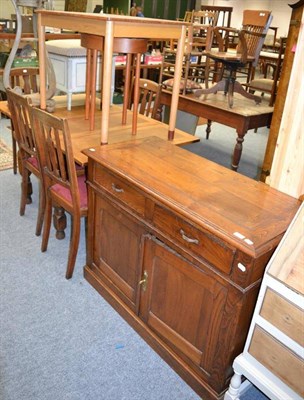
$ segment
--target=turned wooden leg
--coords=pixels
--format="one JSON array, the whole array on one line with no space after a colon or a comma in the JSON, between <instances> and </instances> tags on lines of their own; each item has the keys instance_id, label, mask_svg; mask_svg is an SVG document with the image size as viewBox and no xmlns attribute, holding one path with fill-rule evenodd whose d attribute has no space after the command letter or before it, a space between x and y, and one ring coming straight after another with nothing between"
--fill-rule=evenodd
<instances>
[{"instance_id":1,"label":"turned wooden leg","mask_svg":"<svg viewBox=\"0 0 304 400\"><path fill-rule=\"evenodd\" d=\"M66 217L64 209L60 207L54 207L53 220L53 224L56 231L56 238L59 240L61 240L65 238L65 234L64 230L66 229Z\"/></svg>"},{"instance_id":2,"label":"turned wooden leg","mask_svg":"<svg viewBox=\"0 0 304 400\"><path fill-rule=\"evenodd\" d=\"M206 136L207 141L209 138L209 137L211 130L212 121L209 119L207 121Z\"/></svg>"},{"instance_id":3,"label":"turned wooden leg","mask_svg":"<svg viewBox=\"0 0 304 400\"><path fill-rule=\"evenodd\" d=\"M32 187L31 178L30 180L30 175L31 173L29 172L27 184L27 197L26 204L31 204L32 202L32 197L31 197L33 192Z\"/></svg>"},{"instance_id":4,"label":"turned wooden leg","mask_svg":"<svg viewBox=\"0 0 304 400\"><path fill-rule=\"evenodd\" d=\"M241 385L241 374L235 373L231 379L230 385L226 393L225 392L224 400L239 400L239 393Z\"/></svg>"},{"instance_id":5,"label":"turned wooden leg","mask_svg":"<svg viewBox=\"0 0 304 400\"><path fill-rule=\"evenodd\" d=\"M242 152L243 148L243 144L244 138L245 133L241 134L238 133L238 136L236 140L236 144L234 150L232 164L231 166L234 171L237 171L241 157Z\"/></svg>"}]
</instances>

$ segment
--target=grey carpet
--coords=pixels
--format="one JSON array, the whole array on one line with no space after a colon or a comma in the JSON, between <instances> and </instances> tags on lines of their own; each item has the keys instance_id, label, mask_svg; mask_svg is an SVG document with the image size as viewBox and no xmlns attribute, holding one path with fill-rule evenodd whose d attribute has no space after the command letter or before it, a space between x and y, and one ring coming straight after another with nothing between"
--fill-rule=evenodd
<instances>
[{"instance_id":1,"label":"grey carpet","mask_svg":"<svg viewBox=\"0 0 304 400\"><path fill-rule=\"evenodd\" d=\"M200 142L195 143L184 146L183 147L194 153L198 154L227 168L230 168L231 164L233 151L236 143L237 135L235 129L227 127L217 123L212 124L210 136L208 140L206 138L206 125L199 126L196 130L196 136L200 136ZM269 129L265 127L263 128L259 128L257 132L253 130L249 130L245 136L243 144L243 150L238 170L238 172L253 179L259 180L262 165L268 137Z\"/></svg>"},{"instance_id":2,"label":"grey carpet","mask_svg":"<svg viewBox=\"0 0 304 400\"><path fill-rule=\"evenodd\" d=\"M14 176L11 170L0 172L0 365L0 400L179 400L195 400L200 398L191 389L134 331L83 278L83 266L85 262L85 252L84 237L82 233L73 279L68 281L64 278L68 248L69 225L66 231L68 237L61 241L56 240L52 229L47 253L40 253L41 238L34 235L37 212L37 182L33 177L34 189L33 203L27 206L25 216L19 217L20 181L19 175ZM247 393L242 396L242 400L266 400L253 386Z\"/></svg>"}]
</instances>

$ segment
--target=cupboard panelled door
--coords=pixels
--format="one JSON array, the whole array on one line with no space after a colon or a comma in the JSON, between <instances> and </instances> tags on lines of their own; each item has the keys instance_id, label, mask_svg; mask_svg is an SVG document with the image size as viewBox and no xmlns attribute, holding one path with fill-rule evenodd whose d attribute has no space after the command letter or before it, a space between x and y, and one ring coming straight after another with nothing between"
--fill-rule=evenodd
<instances>
[{"instance_id":1,"label":"cupboard panelled door","mask_svg":"<svg viewBox=\"0 0 304 400\"><path fill-rule=\"evenodd\" d=\"M128 218L126 213L122 213L119 209L115 207L97 195L95 200L96 214L96 219L95 232L99 232L94 238L94 262L98 269L97 271L103 281L134 311L136 310L139 275L140 273L139 268L141 261L141 244L143 231L141 227L132 220Z\"/></svg>"},{"instance_id":2,"label":"cupboard panelled door","mask_svg":"<svg viewBox=\"0 0 304 400\"><path fill-rule=\"evenodd\" d=\"M156 238L145 239L143 266L147 281L146 288L141 288L140 311L140 316L152 330L156 331L171 348L184 359L191 363L198 373L207 376L211 373L212 360L214 356L215 346L211 346L211 342L217 337L225 304L226 290L212 276L196 267Z\"/></svg>"}]
</instances>

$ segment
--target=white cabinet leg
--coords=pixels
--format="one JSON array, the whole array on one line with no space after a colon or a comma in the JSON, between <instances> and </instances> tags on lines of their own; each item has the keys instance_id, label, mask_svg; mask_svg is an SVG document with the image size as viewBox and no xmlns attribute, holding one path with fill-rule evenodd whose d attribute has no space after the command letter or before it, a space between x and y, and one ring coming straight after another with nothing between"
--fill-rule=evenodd
<instances>
[{"instance_id":1,"label":"white cabinet leg","mask_svg":"<svg viewBox=\"0 0 304 400\"><path fill-rule=\"evenodd\" d=\"M241 374L236 373L232 376L231 380L230 385L226 393L225 392L224 400L239 400L239 393L241 385Z\"/></svg>"}]
</instances>

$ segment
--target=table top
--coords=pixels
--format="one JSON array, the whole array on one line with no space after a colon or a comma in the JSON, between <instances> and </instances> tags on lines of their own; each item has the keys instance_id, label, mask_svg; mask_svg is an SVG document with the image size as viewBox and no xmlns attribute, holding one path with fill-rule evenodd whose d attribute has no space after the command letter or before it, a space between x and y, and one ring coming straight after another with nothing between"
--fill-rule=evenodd
<instances>
[{"instance_id":1,"label":"table top","mask_svg":"<svg viewBox=\"0 0 304 400\"><path fill-rule=\"evenodd\" d=\"M269 114L273 113L274 107L270 107L266 101L262 101L260 104L256 104L253 100L247 99L236 92L233 97L234 99L234 103L232 108L229 107L227 97L223 92L219 92L214 94L203 95L199 98L192 94L180 95L180 101L183 100L188 102L191 104L190 107L194 105L199 105L223 111L231 114L240 115L245 117L256 116L264 114ZM172 95L171 91L166 90L162 90L162 99ZM191 110L188 111L191 113Z\"/></svg>"},{"instance_id":2,"label":"table top","mask_svg":"<svg viewBox=\"0 0 304 400\"><path fill-rule=\"evenodd\" d=\"M78 12L55 11L43 10L35 10L41 17L41 23L43 25L74 30L77 25L77 31L84 33L89 33L97 35L105 36L105 28L107 22L113 22L115 26L114 31L114 37L128 37L137 38L160 39L178 39L180 36L181 27L190 25L189 23L177 21L151 18L142 18L111 14L82 13Z\"/></svg>"},{"instance_id":3,"label":"table top","mask_svg":"<svg viewBox=\"0 0 304 400\"><path fill-rule=\"evenodd\" d=\"M265 243L270 244L271 240L283 234L300 205L300 201L276 190L263 183L254 181L192 153L159 138L150 137L148 138L105 146L101 146L93 151L87 150L86 154L95 161L108 168L131 183L136 185L145 192L157 198L167 206L183 216L192 220L194 224L205 227L212 233L256 258L260 252L265 252Z\"/></svg>"},{"instance_id":4,"label":"table top","mask_svg":"<svg viewBox=\"0 0 304 400\"><path fill-rule=\"evenodd\" d=\"M84 166L87 162L87 156L83 154L83 150L88 148L100 146L100 132L99 127L93 131L89 129L89 121L85 119L85 112L84 105L73 106L70 112L65 107L66 96L55 96L57 108L53 114L59 117L68 119L73 145L73 150L75 161L79 164ZM124 141L133 141L137 139L151 136L155 136L167 140L168 132L168 125L151 118L138 114L137 134L132 136L131 132L132 118L133 113L129 110L127 112L127 121L126 125L121 125L122 113L122 107L117 105L112 105L110 109L109 144ZM175 136L172 143L179 146L200 141L198 137L189 134L176 128ZM7 101L0 101L0 112L10 118L10 113ZM102 112L98 110L95 114L95 126L100 126L100 121Z\"/></svg>"},{"instance_id":5,"label":"table top","mask_svg":"<svg viewBox=\"0 0 304 400\"><path fill-rule=\"evenodd\" d=\"M127 115L127 121L126 125L122 125L122 107L117 105L111 105L110 110L108 140L108 144L124 141L133 141L137 139L152 136L156 136L166 140L168 136L168 125L154 119L138 114L137 133L133 136L131 132L132 118L133 113L128 110ZM64 107L57 108L54 114L59 117L68 119L73 145L74 158L77 163L84 165L87 163L87 157L83 154L82 150L92 147L100 146L100 132L101 116L102 112L98 110L95 114L95 122L96 130L90 131L89 127L89 121L84 119L84 106L78 106L69 111ZM176 145L183 145L199 141L199 138L177 129L172 143Z\"/></svg>"}]
</instances>

